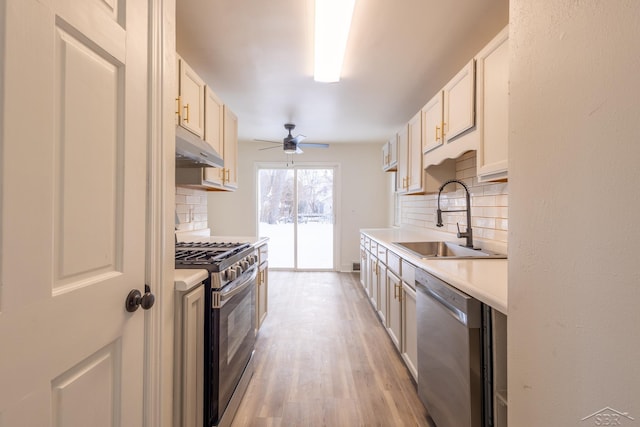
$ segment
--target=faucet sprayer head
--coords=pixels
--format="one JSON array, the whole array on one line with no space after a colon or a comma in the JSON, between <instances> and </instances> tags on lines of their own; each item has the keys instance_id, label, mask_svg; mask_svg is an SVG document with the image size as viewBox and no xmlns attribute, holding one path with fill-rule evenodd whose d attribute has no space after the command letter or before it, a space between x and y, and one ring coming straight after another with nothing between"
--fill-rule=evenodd
<instances>
[{"instance_id":1,"label":"faucet sprayer head","mask_svg":"<svg viewBox=\"0 0 640 427\"><path fill-rule=\"evenodd\" d=\"M439 207L437 210L437 219L436 226L439 227L443 227L442 216L442 211Z\"/></svg>"}]
</instances>

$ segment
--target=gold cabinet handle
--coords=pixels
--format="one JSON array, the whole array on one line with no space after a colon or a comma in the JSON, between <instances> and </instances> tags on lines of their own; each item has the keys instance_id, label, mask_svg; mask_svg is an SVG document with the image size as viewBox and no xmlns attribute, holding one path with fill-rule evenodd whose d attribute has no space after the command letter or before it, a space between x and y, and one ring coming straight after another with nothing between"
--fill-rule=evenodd
<instances>
[{"instance_id":1,"label":"gold cabinet handle","mask_svg":"<svg viewBox=\"0 0 640 427\"><path fill-rule=\"evenodd\" d=\"M438 141L440 140L441 136L439 136L439 131L441 130L439 126L436 126L435 129L435 140Z\"/></svg>"},{"instance_id":2,"label":"gold cabinet handle","mask_svg":"<svg viewBox=\"0 0 640 427\"><path fill-rule=\"evenodd\" d=\"M398 289L398 285L396 284L394 284L394 299L398 299L397 291Z\"/></svg>"},{"instance_id":3,"label":"gold cabinet handle","mask_svg":"<svg viewBox=\"0 0 640 427\"><path fill-rule=\"evenodd\" d=\"M179 119L181 116L180 112L181 110L181 99L180 97L176 97L175 100L177 104L177 109L175 112Z\"/></svg>"},{"instance_id":4,"label":"gold cabinet handle","mask_svg":"<svg viewBox=\"0 0 640 427\"><path fill-rule=\"evenodd\" d=\"M186 118L183 120L187 123L190 123L190 104L187 104L183 107L186 111Z\"/></svg>"},{"instance_id":5,"label":"gold cabinet handle","mask_svg":"<svg viewBox=\"0 0 640 427\"><path fill-rule=\"evenodd\" d=\"M448 133L448 126L446 122L442 122L442 136L444 139L445 134ZM447 132L445 132L445 129L447 129Z\"/></svg>"}]
</instances>

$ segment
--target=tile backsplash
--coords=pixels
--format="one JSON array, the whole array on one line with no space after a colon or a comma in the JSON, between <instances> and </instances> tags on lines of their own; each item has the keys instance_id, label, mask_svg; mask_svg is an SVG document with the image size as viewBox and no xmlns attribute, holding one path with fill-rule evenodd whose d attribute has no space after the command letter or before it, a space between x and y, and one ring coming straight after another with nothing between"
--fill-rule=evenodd
<instances>
[{"instance_id":1,"label":"tile backsplash","mask_svg":"<svg viewBox=\"0 0 640 427\"><path fill-rule=\"evenodd\" d=\"M176 187L175 201L177 218L178 222L176 228L181 231L206 229L208 227L207 204L207 192L203 190L181 187Z\"/></svg>"},{"instance_id":2,"label":"tile backsplash","mask_svg":"<svg viewBox=\"0 0 640 427\"><path fill-rule=\"evenodd\" d=\"M474 238L494 241L507 244L508 230L508 183L479 183L476 177L476 155L474 150L465 154L456 160L456 178L464 182L469 188L471 195L472 226ZM440 228L436 227L437 193L424 195L408 195L400 197L400 215L401 224L419 228L434 229L455 233L457 230L456 223L460 223L461 230L466 229L466 216L465 212L455 213L443 213L444 227ZM465 209L466 204L464 191L459 185L456 191L453 183L446 187L441 196L441 209Z\"/></svg>"}]
</instances>

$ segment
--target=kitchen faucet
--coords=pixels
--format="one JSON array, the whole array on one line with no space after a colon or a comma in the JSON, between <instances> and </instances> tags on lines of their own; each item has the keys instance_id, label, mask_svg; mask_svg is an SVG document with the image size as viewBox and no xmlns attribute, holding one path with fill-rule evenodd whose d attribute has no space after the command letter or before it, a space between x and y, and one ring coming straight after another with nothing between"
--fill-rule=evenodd
<instances>
[{"instance_id":1,"label":"kitchen faucet","mask_svg":"<svg viewBox=\"0 0 640 427\"><path fill-rule=\"evenodd\" d=\"M465 247L473 248L473 241L471 223L470 197L470 193L467 186L460 180L453 179L446 182L439 188L437 214L437 220L436 227L443 227L442 216L442 212L466 212L467 218L467 228L465 232L460 231L459 223L456 224L458 229L457 236L459 238L466 238L466 242ZM446 210L444 211L440 209L440 199L441 193L445 186L452 183L458 183L463 187L466 193L466 210Z\"/></svg>"}]
</instances>

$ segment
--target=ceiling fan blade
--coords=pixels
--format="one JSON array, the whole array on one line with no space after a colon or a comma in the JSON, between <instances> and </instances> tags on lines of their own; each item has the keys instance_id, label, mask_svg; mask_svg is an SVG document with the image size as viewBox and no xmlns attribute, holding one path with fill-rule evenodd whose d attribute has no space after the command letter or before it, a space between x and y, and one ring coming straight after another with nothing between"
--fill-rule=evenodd
<instances>
[{"instance_id":1,"label":"ceiling fan blade","mask_svg":"<svg viewBox=\"0 0 640 427\"><path fill-rule=\"evenodd\" d=\"M329 146L329 144L323 143L300 143L299 146L313 148L328 148Z\"/></svg>"},{"instance_id":2,"label":"ceiling fan blade","mask_svg":"<svg viewBox=\"0 0 640 427\"><path fill-rule=\"evenodd\" d=\"M298 135L290 140L296 144L298 144L306 138L306 136L304 135Z\"/></svg>"},{"instance_id":3,"label":"ceiling fan blade","mask_svg":"<svg viewBox=\"0 0 640 427\"><path fill-rule=\"evenodd\" d=\"M279 146L272 146L270 147L261 148L258 150L266 150L278 148L282 148ZM281 143L277 143L280 144L281 146Z\"/></svg>"},{"instance_id":4,"label":"ceiling fan blade","mask_svg":"<svg viewBox=\"0 0 640 427\"><path fill-rule=\"evenodd\" d=\"M264 142L278 144L282 144L282 142L280 141L275 141L260 139L254 139L254 141L260 142Z\"/></svg>"}]
</instances>

